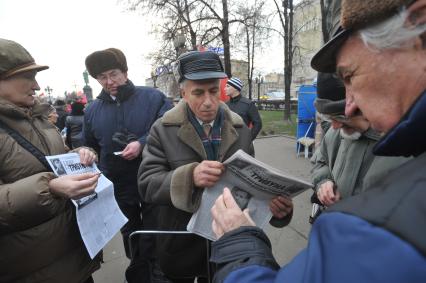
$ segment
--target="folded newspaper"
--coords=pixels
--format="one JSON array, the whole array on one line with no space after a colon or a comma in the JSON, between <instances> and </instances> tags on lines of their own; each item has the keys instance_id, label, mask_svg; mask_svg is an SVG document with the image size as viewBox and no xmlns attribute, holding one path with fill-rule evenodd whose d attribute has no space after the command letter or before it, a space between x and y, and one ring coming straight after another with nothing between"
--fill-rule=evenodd
<instances>
[{"instance_id":1,"label":"folded newspaper","mask_svg":"<svg viewBox=\"0 0 426 283\"><path fill-rule=\"evenodd\" d=\"M70 201L75 205L77 221L81 236L91 258L94 258L99 251L107 244L124 225L128 220L121 211L115 199L114 194L113 186L112 182L103 175L101 175L94 193L88 196L78 199L73 199ZM47 160L54 172L57 176L86 173L91 172L96 173L100 172L96 165L86 166L80 163L80 156L76 153L70 153L52 156L46 156Z\"/></svg>"},{"instance_id":2,"label":"folded newspaper","mask_svg":"<svg viewBox=\"0 0 426 283\"><path fill-rule=\"evenodd\" d=\"M292 198L313 186L312 184L278 170L257 160L241 150L239 150L224 162L226 169L224 173L215 185L204 190L200 206L198 210L194 213L187 226L187 230L213 241L217 239L211 228L212 220L211 209L219 195L223 193L223 188L228 187L237 203L242 210L248 207L250 215L257 226L263 229L272 217L269 207L270 200L277 196L281 195L288 196Z\"/></svg>"}]
</instances>

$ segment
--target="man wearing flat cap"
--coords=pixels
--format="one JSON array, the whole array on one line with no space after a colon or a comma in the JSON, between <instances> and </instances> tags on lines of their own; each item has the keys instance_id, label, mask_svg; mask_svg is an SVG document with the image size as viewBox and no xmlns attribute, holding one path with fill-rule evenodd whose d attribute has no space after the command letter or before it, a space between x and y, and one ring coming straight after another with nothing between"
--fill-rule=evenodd
<instances>
[{"instance_id":1,"label":"man wearing flat cap","mask_svg":"<svg viewBox=\"0 0 426 283\"><path fill-rule=\"evenodd\" d=\"M243 87L242 81L239 78L233 77L227 81L225 89L226 93L231 99L226 103L230 110L240 115L243 120L248 127L251 127L252 139L254 140L258 134L262 127L262 122L257 108L254 102L249 99L242 96L241 91Z\"/></svg>"},{"instance_id":2,"label":"man wearing flat cap","mask_svg":"<svg viewBox=\"0 0 426 283\"><path fill-rule=\"evenodd\" d=\"M181 89L182 100L153 125L144 151L139 173L139 191L144 201L159 205L158 224L160 229L184 231L192 215L199 207L203 190L207 189L217 182L224 170L222 162L240 149L253 155L253 147L250 131L239 116L220 101L220 79L227 78L217 53L192 51L179 56L175 72ZM207 259L206 240L198 236L179 236L162 236L158 240L158 256L161 269L173 282L194 282L194 278L198 277L198 282L207 282ZM284 221L293 208L282 205L280 200L276 200L278 206L273 215Z\"/></svg>"},{"instance_id":3,"label":"man wearing flat cap","mask_svg":"<svg viewBox=\"0 0 426 283\"><path fill-rule=\"evenodd\" d=\"M425 177L426 159L426 41L426 0L409 1L399 0L378 0L372 1L342 0L341 26L333 38L312 58L311 66L319 72L337 73L344 83L346 91L345 116L351 117L362 113L374 130L385 133L374 148L374 154L385 156L413 156L413 159L400 166L376 183L366 192L339 202L331 207L317 219L312 228L307 248L281 270L272 256L269 240L263 232L254 227L248 227L251 220L229 201L229 192L225 191L212 208L213 218L217 227L226 233L212 245L212 261L220 264L214 282L424 282L426 277L426 181ZM246 247L257 247L250 250Z\"/></svg>"},{"instance_id":4,"label":"man wearing flat cap","mask_svg":"<svg viewBox=\"0 0 426 283\"><path fill-rule=\"evenodd\" d=\"M140 251L134 243L133 255L130 254L128 239L131 232L149 226L151 207L141 203L137 189L137 173L141 159L141 152L146 142L147 135L153 123L171 108L171 104L163 93L153 88L136 86L128 79L128 70L126 58L121 50L114 48L109 48L94 52L88 56L85 61L86 67L90 75L97 80L102 87L101 94L86 108L84 120L84 134L85 144L96 149L100 156L99 169L114 183L114 194L120 208L129 221L121 230L126 254L132 261L126 273L127 281L133 282L130 277L134 270L139 258L147 258L151 256L150 250L152 246L147 238L143 247L144 251ZM143 224L141 218L141 213L143 217Z\"/></svg>"},{"instance_id":5,"label":"man wearing flat cap","mask_svg":"<svg viewBox=\"0 0 426 283\"><path fill-rule=\"evenodd\" d=\"M401 157L382 157L373 155L373 149L381 134L370 128L370 124L362 114L345 117L345 88L342 82L335 74L325 73L319 73L317 83L317 97L314 103L316 108L322 119L331 123L331 127L326 133L319 148L315 152L311 160L312 164L311 177L315 192L313 199L319 204L327 207L341 200L361 193L372 187L370 186L409 159Z\"/></svg>"},{"instance_id":6,"label":"man wearing flat cap","mask_svg":"<svg viewBox=\"0 0 426 283\"><path fill-rule=\"evenodd\" d=\"M48 121L47 113L50 105L38 102L34 96L40 88L35 77L38 72L48 69L48 66L38 65L28 51L18 43L7 39L0 39L0 203L0 282L81 282L88 283L93 282L91 274L101 267L99 255L91 260L81 238L75 217L75 211L70 199L78 199L94 192L99 176L91 173L74 175L55 176L44 156L62 154L66 152L63 141L56 127ZM76 148L82 164L91 165L96 159L96 154L86 148Z\"/></svg>"}]
</instances>

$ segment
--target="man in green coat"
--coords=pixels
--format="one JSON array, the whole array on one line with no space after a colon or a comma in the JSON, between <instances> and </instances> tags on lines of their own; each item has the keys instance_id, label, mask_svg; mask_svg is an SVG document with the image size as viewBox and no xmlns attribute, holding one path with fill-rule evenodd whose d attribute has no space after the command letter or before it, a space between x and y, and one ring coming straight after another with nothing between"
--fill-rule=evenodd
<instances>
[{"instance_id":1,"label":"man in green coat","mask_svg":"<svg viewBox=\"0 0 426 283\"><path fill-rule=\"evenodd\" d=\"M345 89L342 82L333 74L319 73L318 78L318 97L315 102L315 106L323 119L327 120L331 123L331 127L326 133L322 142L312 158L313 167L311 173L311 177L317 197L321 204L329 206L342 199L361 193L371 186L374 182L384 177L392 170L409 160L403 157L386 157L374 156L372 150L375 145L380 138L380 134L370 128L370 124L361 114L350 117L344 117L345 103Z\"/></svg>"}]
</instances>

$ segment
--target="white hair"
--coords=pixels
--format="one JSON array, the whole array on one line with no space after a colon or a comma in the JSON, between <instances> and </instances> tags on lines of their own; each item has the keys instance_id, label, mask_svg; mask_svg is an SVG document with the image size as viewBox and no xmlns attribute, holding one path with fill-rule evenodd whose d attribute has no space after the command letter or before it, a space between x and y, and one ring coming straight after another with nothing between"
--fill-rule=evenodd
<instances>
[{"instance_id":1,"label":"white hair","mask_svg":"<svg viewBox=\"0 0 426 283\"><path fill-rule=\"evenodd\" d=\"M183 90L185 86L186 82L186 79L183 80L183 81L179 83L179 86L180 90Z\"/></svg>"},{"instance_id":2,"label":"white hair","mask_svg":"<svg viewBox=\"0 0 426 283\"><path fill-rule=\"evenodd\" d=\"M387 49L410 47L414 44L413 39L418 36L426 32L426 24L424 24L413 26L406 26L406 21L410 13L403 7L397 14L375 25L360 30L359 35L366 46L375 48L380 50Z\"/></svg>"}]
</instances>

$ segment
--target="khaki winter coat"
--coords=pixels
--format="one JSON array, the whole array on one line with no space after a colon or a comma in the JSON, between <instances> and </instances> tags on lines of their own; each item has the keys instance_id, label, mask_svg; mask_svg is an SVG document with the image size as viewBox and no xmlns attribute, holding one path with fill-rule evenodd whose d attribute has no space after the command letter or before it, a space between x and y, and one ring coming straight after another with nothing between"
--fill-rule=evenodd
<instances>
[{"instance_id":1,"label":"khaki winter coat","mask_svg":"<svg viewBox=\"0 0 426 283\"><path fill-rule=\"evenodd\" d=\"M80 237L76 222L73 207L69 201L51 194L48 187L48 181L55 177L31 154L24 149L4 131L0 130L0 271L0 282L84 282L99 266L99 260L91 261ZM31 110L25 110L5 100L0 97L0 120L18 132L46 155L61 154L65 152L63 141L56 127L47 121L47 105L37 103Z\"/></svg>"},{"instance_id":2,"label":"khaki winter coat","mask_svg":"<svg viewBox=\"0 0 426 283\"><path fill-rule=\"evenodd\" d=\"M142 161L138 175L139 192L145 202L157 204L159 209L158 218L159 230L177 230L184 231L189 220L200 204L203 189L194 187L193 178L193 170L201 161L208 159L201 140L187 116L187 104L182 100L177 106L164 114L162 118L156 121L152 127L143 152ZM177 277L205 275L206 260L206 240L197 236L184 237L183 236L159 238L159 260L161 268L169 277ZM226 104L221 104L225 111L224 125L221 130L221 142L219 152L219 161L224 161L239 149L243 150L252 155L254 150L251 140L251 133L242 120L236 113L230 111Z\"/></svg>"},{"instance_id":3,"label":"khaki winter coat","mask_svg":"<svg viewBox=\"0 0 426 283\"><path fill-rule=\"evenodd\" d=\"M390 172L409 160L409 158L399 157L390 157L374 156L373 149L378 140L364 135L357 140L351 140L342 138L340 134L340 130L330 128L325 135L320 147L316 151L311 160L313 167L311 173L312 180L316 191L321 184L328 180L333 181L336 186L342 199L361 193L372 187L373 184L386 176Z\"/></svg>"}]
</instances>

